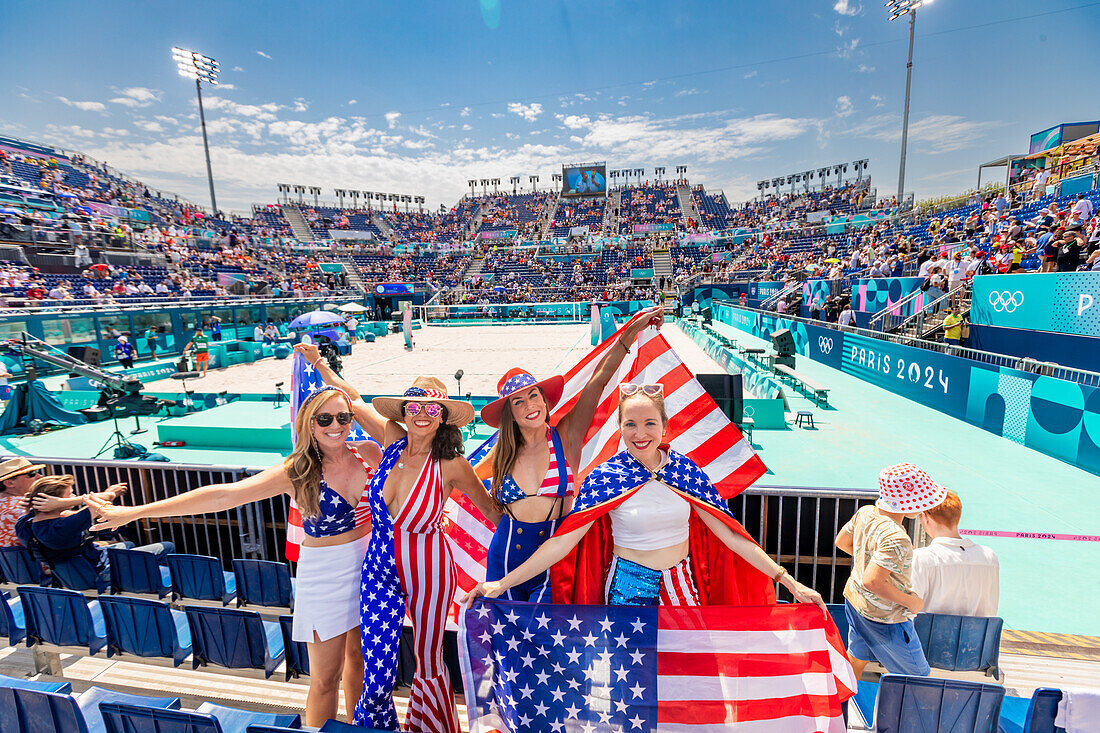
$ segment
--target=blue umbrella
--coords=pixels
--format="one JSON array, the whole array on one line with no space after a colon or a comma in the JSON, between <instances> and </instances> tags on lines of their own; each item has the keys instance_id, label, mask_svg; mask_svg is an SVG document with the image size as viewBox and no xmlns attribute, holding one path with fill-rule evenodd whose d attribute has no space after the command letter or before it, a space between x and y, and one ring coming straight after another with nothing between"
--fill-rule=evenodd
<instances>
[{"instance_id":1,"label":"blue umbrella","mask_svg":"<svg viewBox=\"0 0 1100 733\"><path fill-rule=\"evenodd\" d=\"M329 325L343 323L344 319L341 315L322 310L314 310L298 316L290 323L290 328L300 328Z\"/></svg>"},{"instance_id":2,"label":"blue umbrella","mask_svg":"<svg viewBox=\"0 0 1100 733\"><path fill-rule=\"evenodd\" d=\"M61 198L74 198L72 199L79 198L75 195L67 192L63 192L56 195Z\"/></svg>"},{"instance_id":3,"label":"blue umbrella","mask_svg":"<svg viewBox=\"0 0 1100 733\"><path fill-rule=\"evenodd\" d=\"M18 215L23 213L22 211L11 207L0 208L0 214L7 215Z\"/></svg>"}]
</instances>

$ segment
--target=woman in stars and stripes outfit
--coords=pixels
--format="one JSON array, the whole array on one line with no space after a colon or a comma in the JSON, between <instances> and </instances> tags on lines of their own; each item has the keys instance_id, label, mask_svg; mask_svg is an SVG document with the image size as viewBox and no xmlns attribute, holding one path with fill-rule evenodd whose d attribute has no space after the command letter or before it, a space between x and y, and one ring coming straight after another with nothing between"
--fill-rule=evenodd
<instances>
[{"instance_id":1,"label":"woman in stars and stripes outfit","mask_svg":"<svg viewBox=\"0 0 1100 733\"><path fill-rule=\"evenodd\" d=\"M321 360L316 366L323 381L339 386L353 396L352 408L360 425L384 446L383 457L369 486L373 531L362 569L360 611L365 674L363 689L352 718L355 724L386 730L398 731L398 720L392 697L397 671L398 644L406 611L412 620L416 670L409 696L405 729L425 733L457 733L459 729L453 689L441 650L446 619L455 595L455 575L450 548L441 526L444 506L452 490L463 492L486 517L495 522L500 516L473 469L463 456L460 427L473 419L474 411L470 403L448 399L445 386L437 378L419 377L401 397L377 397L368 406L359 394ZM319 356L314 345L295 346L311 363Z\"/></svg>"},{"instance_id":2,"label":"woman in stars and stripes outfit","mask_svg":"<svg viewBox=\"0 0 1100 733\"><path fill-rule=\"evenodd\" d=\"M342 685L347 699L357 699L363 683L363 663L359 630L359 580L371 530L371 514L366 488L381 458L381 451L375 442L346 443L352 425L351 396L335 387L326 387L312 394L300 407L294 421L295 449L283 463L235 483L205 486L168 499L133 507L114 506L86 498L97 517L93 530L111 529L135 520L216 512L286 493L293 498L303 516L304 536L298 561L292 639L307 642L311 672L305 714L307 725L319 726L338 713L338 691Z\"/></svg>"},{"instance_id":3,"label":"woman in stars and stripes outfit","mask_svg":"<svg viewBox=\"0 0 1100 733\"><path fill-rule=\"evenodd\" d=\"M528 559L556 530L561 518L569 512L574 490L573 478L580 465L583 443L597 409L600 396L630 350L629 346L645 328L663 322L663 306L649 309L632 323L608 352L574 402L552 428L549 423L550 413L562 395L564 380L560 375L539 381L527 371L517 368L509 371L498 382L498 398L481 409L482 421L499 430L497 441L486 459L477 466L478 476L484 479L492 478L490 495L504 511L488 549L486 580L497 581ZM548 570L504 592L503 597L510 601L551 602L551 579Z\"/></svg>"},{"instance_id":4,"label":"woman in stars and stripes outfit","mask_svg":"<svg viewBox=\"0 0 1100 733\"><path fill-rule=\"evenodd\" d=\"M774 581L786 586L798 602L813 602L826 611L820 595L792 578L765 554L733 516L704 472L694 462L662 445L667 425L662 386L626 384L619 385L619 429L627 448L592 471L586 479L572 512L563 520L556 533L528 561L498 581L482 583L463 599L466 603L482 595L494 597L550 568L585 540L568 564L573 586L555 590L555 602L650 606L661 605L757 605L775 603Z\"/></svg>"}]
</instances>

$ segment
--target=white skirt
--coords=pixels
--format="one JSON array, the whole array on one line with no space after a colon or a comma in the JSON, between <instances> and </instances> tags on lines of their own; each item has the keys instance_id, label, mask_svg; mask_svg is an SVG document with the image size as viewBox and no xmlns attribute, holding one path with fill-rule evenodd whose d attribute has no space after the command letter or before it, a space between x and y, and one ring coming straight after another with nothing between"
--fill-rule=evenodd
<instances>
[{"instance_id":1,"label":"white skirt","mask_svg":"<svg viewBox=\"0 0 1100 733\"><path fill-rule=\"evenodd\" d=\"M297 569L292 634L293 641L313 642L315 631L319 641L326 641L360 625L360 593L362 566L370 538L369 534L346 544L321 547L300 547Z\"/></svg>"}]
</instances>

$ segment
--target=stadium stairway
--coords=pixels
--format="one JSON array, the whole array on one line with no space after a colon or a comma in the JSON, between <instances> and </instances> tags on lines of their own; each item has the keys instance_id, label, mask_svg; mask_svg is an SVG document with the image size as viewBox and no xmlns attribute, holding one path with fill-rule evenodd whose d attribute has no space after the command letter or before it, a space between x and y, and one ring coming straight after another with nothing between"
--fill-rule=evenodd
<instances>
[{"instance_id":1,"label":"stadium stairway","mask_svg":"<svg viewBox=\"0 0 1100 733\"><path fill-rule=\"evenodd\" d=\"M382 238L388 241L392 239L394 234L392 226L390 224L380 212L375 212L371 211L371 220L379 230L382 236Z\"/></svg>"},{"instance_id":2,"label":"stadium stairway","mask_svg":"<svg viewBox=\"0 0 1100 733\"><path fill-rule=\"evenodd\" d=\"M544 240L549 238L553 222L554 223L560 199L560 195L556 192L551 194L544 211L544 215L540 223L540 239Z\"/></svg>"},{"instance_id":3,"label":"stadium stairway","mask_svg":"<svg viewBox=\"0 0 1100 733\"><path fill-rule=\"evenodd\" d=\"M292 232L299 241L314 241L316 237L306 221L297 205L291 204L282 205L282 211L284 216L287 220L291 227Z\"/></svg>"},{"instance_id":4,"label":"stadium stairway","mask_svg":"<svg viewBox=\"0 0 1100 733\"><path fill-rule=\"evenodd\" d=\"M485 255L479 254L474 256L464 276L464 280L469 281L478 277L482 271L486 261Z\"/></svg>"},{"instance_id":5,"label":"stadium stairway","mask_svg":"<svg viewBox=\"0 0 1100 733\"><path fill-rule=\"evenodd\" d=\"M685 182L680 182L677 187L677 195L679 200L682 222L685 227L689 225L689 219L700 223L700 215L691 194L690 186Z\"/></svg>"},{"instance_id":6,"label":"stadium stairway","mask_svg":"<svg viewBox=\"0 0 1100 733\"><path fill-rule=\"evenodd\" d=\"M615 212L619 211L622 203L622 188L612 190L608 194L604 211L603 232L610 233L618 231L618 218Z\"/></svg>"},{"instance_id":7,"label":"stadium stairway","mask_svg":"<svg viewBox=\"0 0 1100 733\"><path fill-rule=\"evenodd\" d=\"M367 293L367 287L361 275L361 272L358 266L350 256L345 255L336 257L337 261L343 264L348 278L348 283L351 287L355 288L364 293Z\"/></svg>"}]
</instances>

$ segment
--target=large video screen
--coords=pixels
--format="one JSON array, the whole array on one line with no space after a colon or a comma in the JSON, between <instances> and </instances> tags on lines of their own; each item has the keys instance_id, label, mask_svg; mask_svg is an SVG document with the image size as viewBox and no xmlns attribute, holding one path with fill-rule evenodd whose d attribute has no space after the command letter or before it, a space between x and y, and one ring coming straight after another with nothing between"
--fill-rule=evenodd
<instances>
[{"instance_id":1,"label":"large video screen","mask_svg":"<svg viewBox=\"0 0 1100 733\"><path fill-rule=\"evenodd\" d=\"M605 195L607 191L606 164L599 165L564 167L562 177L563 185L562 196L570 196Z\"/></svg>"}]
</instances>

